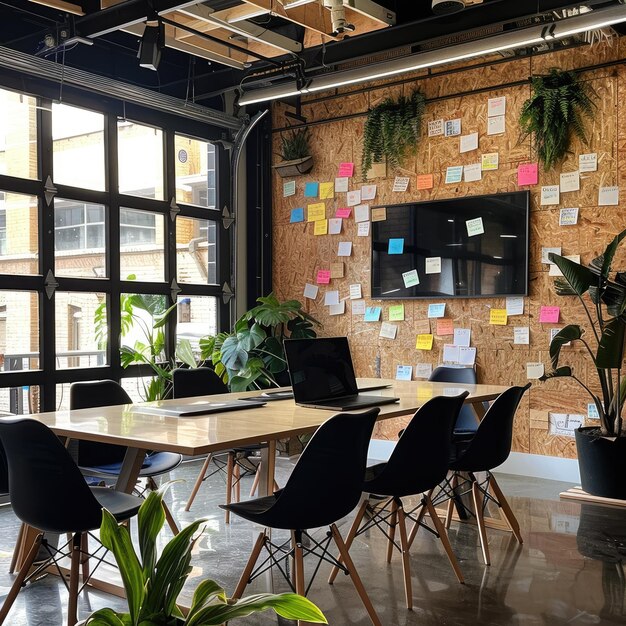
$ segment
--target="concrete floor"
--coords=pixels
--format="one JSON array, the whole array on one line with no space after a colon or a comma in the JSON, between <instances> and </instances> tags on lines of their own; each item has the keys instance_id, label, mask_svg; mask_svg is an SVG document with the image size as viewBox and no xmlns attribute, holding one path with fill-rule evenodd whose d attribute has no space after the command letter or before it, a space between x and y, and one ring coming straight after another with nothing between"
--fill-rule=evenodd
<instances>
[{"instance_id":1,"label":"concrete floor","mask_svg":"<svg viewBox=\"0 0 626 626\"><path fill-rule=\"evenodd\" d=\"M424 625L429 626L478 624L489 625L626 624L625 585L621 561L626 549L626 510L559 501L558 493L569 485L557 482L500 475L498 479L520 522L525 543L520 547L509 533L493 530L489 532L492 567L483 566L475 526L453 523L449 536L466 579L466 585L458 585L438 540L427 532L419 532L411 553L414 611L405 609L401 562L397 552L390 566L385 561L385 543L379 531L360 536L350 551L384 626ZM207 529L195 552L193 578L182 594L189 597L198 581L207 577L216 579L229 591L233 590L259 529L236 517L228 527L224 524L222 511L216 507L224 498L224 482L217 476L205 482L190 513L183 512L189 490L200 466L197 461L183 464L171 477L186 481L173 483L168 496L173 512L182 525L200 516L208 518ZM49 576L22 590L6 622L13 626L61 626L64 622L67 603L66 591L57 577ZM323 566L308 596L323 609L330 624L371 624L348 578L341 574L332 588L326 582L329 566ZM9 507L1 507L0 512L0 593L5 593L13 580L7 571L19 524ZM91 590L79 600L79 615L85 618L91 610L105 606L122 609L124 600ZM232 622L253 625L277 624L277 617L267 614ZM277 471L279 484L284 484L292 463L279 458ZM267 591L267 576L254 582L248 593ZM274 591L287 591L285 582L274 576ZM340 527L345 536L351 519L344 520ZM243 492L248 490L252 478L245 478Z\"/></svg>"}]
</instances>

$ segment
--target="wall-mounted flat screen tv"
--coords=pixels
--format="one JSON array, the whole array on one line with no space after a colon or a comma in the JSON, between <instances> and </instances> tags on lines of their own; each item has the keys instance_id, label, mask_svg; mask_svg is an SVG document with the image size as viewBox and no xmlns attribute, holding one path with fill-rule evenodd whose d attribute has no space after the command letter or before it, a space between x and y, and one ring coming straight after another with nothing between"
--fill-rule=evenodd
<instances>
[{"instance_id":1,"label":"wall-mounted flat screen tv","mask_svg":"<svg viewBox=\"0 0 626 626\"><path fill-rule=\"evenodd\" d=\"M529 222L529 191L463 197L416 203L386 205L386 220L372 222L371 298L393 299L416 298L467 298L526 295L528 290Z\"/></svg>"}]
</instances>

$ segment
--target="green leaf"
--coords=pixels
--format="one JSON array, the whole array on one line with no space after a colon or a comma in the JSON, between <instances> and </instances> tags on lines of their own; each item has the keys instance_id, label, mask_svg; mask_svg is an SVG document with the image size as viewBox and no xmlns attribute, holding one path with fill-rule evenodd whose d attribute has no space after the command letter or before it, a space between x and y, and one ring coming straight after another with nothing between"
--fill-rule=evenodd
<instances>
[{"instance_id":1,"label":"green leaf","mask_svg":"<svg viewBox=\"0 0 626 626\"><path fill-rule=\"evenodd\" d=\"M138 535L143 574L145 579L149 579L152 575L156 561L156 539L164 524L165 518L161 492L149 492L147 497L140 507L138 514Z\"/></svg>"},{"instance_id":2,"label":"green leaf","mask_svg":"<svg viewBox=\"0 0 626 626\"><path fill-rule=\"evenodd\" d=\"M626 236L626 230L623 230L610 242L601 258L602 258L601 276L606 280L610 273L613 259L620 243Z\"/></svg>"},{"instance_id":3,"label":"green leaf","mask_svg":"<svg viewBox=\"0 0 626 626\"><path fill-rule=\"evenodd\" d=\"M551 372L545 374L538 379L541 381L545 381L551 378L568 377L572 376L572 371L571 367L567 366L563 366L556 369Z\"/></svg>"},{"instance_id":4,"label":"green leaf","mask_svg":"<svg viewBox=\"0 0 626 626\"><path fill-rule=\"evenodd\" d=\"M221 349L221 361L227 369L238 370L245 367L249 357L248 353L237 338L236 336L229 336L224 342Z\"/></svg>"},{"instance_id":5,"label":"green leaf","mask_svg":"<svg viewBox=\"0 0 626 626\"><path fill-rule=\"evenodd\" d=\"M620 368L623 362L624 346L624 339L626 327L626 323L620 318L612 318L604 327L596 355L596 368L603 369Z\"/></svg>"},{"instance_id":6,"label":"green leaf","mask_svg":"<svg viewBox=\"0 0 626 626\"><path fill-rule=\"evenodd\" d=\"M582 336L584 331L578 325L568 325L562 329L555 335L550 344L549 351L553 370L557 368L561 349L563 345L572 341L579 340Z\"/></svg>"},{"instance_id":7,"label":"green leaf","mask_svg":"<svg viewBox=\"0 0 626 626\"><path fill-rule=\"evenodd\" d=\"M111 608L104 608L96 611L90 615L86 622L86 626L125 626L124 622L120 619L119 614L116 614Z\"/></svg>"},{"instance_id":8,"label":"green leaf","mask_svg":"<svg viewBox=\"0 0 626 626\"><path fill-rule=\"evenodd\" d=\"M241 332L237 332L237 339L241 345L242 348L248 352L252 351L255 348L260 345L267 336L267 334L263 328L258 324L254 323L251 328L247 328Z\"/></svg>"},{"instance_id":9,"label":"green leaf","mask_svg":"<svg viewBox=\"0 0 626 626\"><path fill-rule=\"evenodd\" d=\"M187 617L187 621L195 616L194 615L208 603L212 600L216 599L220 603L227 603L227 598L223 588L216 582L212 580L205 580L199 584L194 593L192 603Z\"/></svg>"},{"instance_id":10,"label":"green leaf","mask_svg":"<svg viewBox=\"0 0 626 626\"><path fill-rule=\"evenodd\" d=\"M581 295L588 291L590 286L597 282L597 278L588 268L554 253L550 253L549 258L559 269L563 274L564 278L576 294Z\"/></svg>"},{"instance_id":11,"label":"green leaf","mask_svg":"<svg viewBox=\"0 0 626 626\"><path fill-rule=\"evenodd\" d=\"M181 339L178 343L176 350L176 358L183 363L186 364L189 368L194 369L198 367L191 343L188 339Z\"/></svg>"}]
</instances>

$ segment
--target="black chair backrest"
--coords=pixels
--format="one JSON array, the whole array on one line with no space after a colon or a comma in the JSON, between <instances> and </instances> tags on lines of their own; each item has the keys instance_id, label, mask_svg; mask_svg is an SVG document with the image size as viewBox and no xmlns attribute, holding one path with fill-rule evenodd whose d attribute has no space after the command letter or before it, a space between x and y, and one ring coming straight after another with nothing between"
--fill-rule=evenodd
<instances>
[{"instance_id":1,"label":"black chair backrest","mask_svg":"<svg viewBox=\"0 0 626 626\"><path fill-rule=\"evenodd\" d=\"M481 421L477 430L464 452L460 455L452 465L454 469L473 472L490 470L500 465L508 458L511 449L514 417L518 406L524 393L531 386L529 382L525 387L516 386L509 388L497 397L490 407Z\"/></svg>"},{"instance_id":2,"label":"black chair backrest","mask_svg":"<svg viewBox=\"0 0 626 626\"><path fill-rule=\"evenodd\" d=\"M477 384L477 377L475 369L471 367L461 367L437 366L432 372L428 379L429 381L438 382L445 382L469 384ZM460 411L455 426L455 430L470 431L476 431L478 424L476 416L471 406L467 405L463 405Z\"/></svg>"},{"instance_id":3,"label":"black chair backrest","mask_svg":"<svg viewBox=\"0 0 626 626\"><path fill-rule=\"evenodd\" d=\"M376 494L400 497L422 493L431 489L443 481L448 471L451 448L452 433L459 411L469 392L464 392L457 396L437 396L431 399L417 411L403 432L396 445L390 458L376 478L366 483L362 489Z\"/></svg>"},{"instance_id":4,"label":"black chair backrest","mask_svg":"<svg viewBox=\"0 0 626 626\"><path fill-rule=\"evenodd\" d=\"M313 435L301 455L287 483L274 504L271 513L276 523L273 527L289 529L306 529L330 525L346 515L355 508L360 498L367 459L367 452L372 431L380 409L374 408L359 414L340 413L326 420Z\"/></svg>"},{"instance_id":5,"label":"black chair backrest","mask_svg":"<svg viewBox=\"0 0 626 626\"><path fill-rule=\"evenodd\" d=\"M180 368L174 369L172 373L173 379L173 394L174 398L181 398L228 393L228 387L212 369L205 367L198 368Z\"/></svg>"},{"instance_id":6,"label":"black chair backrest","mask_svg":"<svg viewBox=\"0 0 626 626\"><path fill-rule=\"evenodd\" d=\"M10 500L16 516L22 521L42 531L60 533L84 531L99 528L102 520L101 506L91 492L78 468L63 445L52 431L43 424L29 418L2 418L0 422L0 441L5 450L8 466Z\"/></svg>"},{"instance_id":7,"label":"black chair backrest","mask_svg":"<svg viewBox=\"0 0 626 626\"><path fill-rule=\"evenodd\" d=\"M120 384L112 380L102 380L100 381L78 382L72 383L70 390L70 409L93 408L126 404L132 404L132 400ZM92 467L122 462L126 452L126 447L117 445L100 443L81 440L78 445L78 455L77 462L79 466Z\"/></svg>"}]
</instances>

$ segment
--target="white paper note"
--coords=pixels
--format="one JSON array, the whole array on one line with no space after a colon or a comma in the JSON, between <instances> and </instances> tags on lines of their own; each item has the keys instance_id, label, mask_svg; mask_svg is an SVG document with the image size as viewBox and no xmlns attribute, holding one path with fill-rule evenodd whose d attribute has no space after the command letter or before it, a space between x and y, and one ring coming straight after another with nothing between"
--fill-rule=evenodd
<instances>
[{"instance_id":1,"label":"white paper note","mask_svg":"<svg viewBox=\"0 0 626 626\"><path fill-rule=\"evenodd\" d=\"M549 186L542 186L541 191L541 198L540 203L542 206L551 205L558 205L560 201L560 190L558 185L551 185Z\"/></svg>"},{"instance_id":2,"label":"white paper note","mask_svg":"<svg viewBox=\"0 0 626 626\"><path fill-rule=\"evenodd\" d=\"M395 339L398 329L397 325L387 322L383 322L379 333L379 337L384 338L391 339Z\"/></svg>"},{"instance_id":3,"label":"white paper note","mask_svg":"<svg viewBox=\"0 0 626 626\"><path fill-rule=\"evenodd\" d=\"M573 172L565 172L560 174L560 192L562 193L567 192L580 191L580 176L578 170Z\"/></svg>"},{"instance_id":4,"label":"white paper note","mask_svg":"<svg viewBox=\"0 0 626 626\"><path fill-rule=\"evenodd\" d=\"M289 197L295 195L296 191L296 182L294 181L283 182L283 197Z\"/></svg>"},{"instance_id":5,"label":"white paper note","mask_svg":"<svg viewBox=\"0 0 626 626\"><path fill-rule=\"evenodd\" d=\"M347 177L342 177L338 178L335 178L335 184L334 186L335 192L348 192L349 178Z\"/></svg>"},{"instance_id":6,"label":"white paper note","mask_svg":"<svg viewBox=\"0 0 626 626\"><path fill-rule=\"evenodd\" d=\"M475 163L477 164L464 165L464 182L471 182L480 181L482 178L482 172L481 163Z\"/></svg>"},{"instance_id":7,"label":"white paper note","mask_svg":"<svg viewBox=\"0 0 626 626\"><path fill-rule=\"evenodd\" d=\"M460 347L456 345L450 344L444 344L442 360L444 363L455 364L459 363L459 353Z\"/></svg>"},{"instance_id":8,"label":"white paper note","mask_svg":"<svg viewBox=\"0 0 626 626\"><path fill-rule=\"evenodd\" d=\"M527 379L538 379L543 375L545 370L543 363L532 362L534 363L527 363Z\"/></svg>"},{"instance_id":9,"label":"white paper note","mask_svg":"<svg viewBox=\"0 0 626 626\"><path fill-rule=\"evenodd\" d=\"M579 154L579 172L593 172L597 171L597 153Z\"/></svg>"},{"instance_id":10,"label":"white paper note","mask_svg":"<svg viewBox=\"0 0 626 626\"><path fill-rule=\"evenodd\" d=\"M318 294L319 288L317 285L307 283L305 284L304 293L304 297L310 299L314 300L316 299Z\"/></svg>"},{"instance_id":11,"label":"white paper note","mask_svg":"<svg viewBox=\"0 0 626 626\"><path fill-rule=\"evenodd\" d=\"M444 119L439 119L437 120L432 120L428 122L428 136L431 137L445 134L444 133Z\"/></svg>"},{"instance_id":12,"label":"white paper note","mask_svg":"<svg viewBox=\"0 0 626 626\"><path fill-rule=\"evenodd\" d=\"M359 223L362 222L369 221L370 217L370 208L368 204L360 204L354 207L354 216L355 222Z\"/></svg>"},{"instance_id":13,"label":"white paper note","mask_svg":"<svg viewBox=\"0 0 626 626\"><path fill-rule=\"evenodd\" d=\"M352 302L352 314L355 315L365 315L366 308L366 304L365 300L359 300Z\"/></svg>"},{"instance_id":14,"label":"white paper note","mask_svg":"<svg viewBox=\"0 0 626 626\"><path fill-rule=\"evenodd\" d=\"M346 202L348 206L355 206L361 204L361 190L355 190L347 192Z\"/></svg>"},{"instance_id":15,"label":"white paper note","mask_svg":"<svg viewBox=\"0 0 626 626\"><path fill-rule=\"evenodd\" d=\"M357 232L357 236L362 237L368 237L370 232L370 223L371 222L367 221L366 222L362 222L358 223Z\"/></svg>"},{"instance_id":16,"label":"white paper note","mask_svg":"<svg viewBox=\"0 0 626 626\"><path fill-rule=\"evenodd\" d=\"M478 133L474 132L460 137L460 153L464 153L478 149Z\"/></svg>"},{"instance_id":17,"label":"white paper note","mask_svg":"<svg viewBox=\"0 0 626 626\"><path fill-rule=\"evenodd\" d=\"M506 109L506 96L499 96L501 97L488 98L488 117L501 116L505 115Z\"/></svg>"},{"instance_id":18,"label":"white paper note","mask_svg":"<svg viewBox=\"0 0 626 626\"><path fill-rule=\"evenodd\" d=\"M396 380L410 381L412 377L412 366L408 365L398 365L396 371Z\"/></svg>"},{"instance_id":19,"label":"white paper note","mask_svg":"<svg viewBox=\"0 0 626 626\"><path fill-rule=\"evenodd\" d=\"M576 225L578 220L579 208L563 208L560 210L559 221L559 226L565 226Z\"/></svg>"},{"instance_id":20,"label":"white paper note","mask_svg":"<svg viewBox=\"0 0 626 626\"><path fill-rule=\"evenodd\" d=\"M619 186L608 186L606 187L600 187L598 197L598 205L601 206L619 205Z\"/></svg>"},{"instance_id":21,"label":"white paper note","mask_svg":"<svg viewBox=\"0 0 626 626\"><path fill-rule=\"evenodd\" d=\"M405 192L407 191L410 179L409 177L404 177L396 176L394 180L393 192Z\"/></svg>"},{"instance_id":22,"label":"white paper note","mask_svg":"<svg viewBox=\"0 0 626 626\"><path fill-rule=\"evenodd\" d=\"M482 217L479 217L466 221L467 232L469 237L475 236L477 235L484 234L484 227Z\"/></svg>"},{"instance_id":23,"label":"white paper note","mask_svg":"<svg viewBox=\"0 0 626 626\"><path fill-rule=\"evenodd\" d=\"M449 137L450 136L454 136L461 135L461 119L455 119L446 121L444 126L445 130L445 136Z\"/></svg>"},{"instance_id":24,"label":"white paper note","mask_svg":"<svg viewBox=\"0 0 626 626\"><path fill-rule=\"evenodd\" d=\"M529 327L514 327L514 344L521 345L529 345Z\"/></svg>"},{"instance_id":25,"label":"white paper note","mask_svg":"<svg viewBox=\"0 0 626 626\"><path fill-rule=\"evenodd\" d=\"M339 303L339 290L333 290L325 292L324 305L334 305Z\"/></svg>"},{"instance_id":26,"label":"white paper note","mask_svg":"<svg viewBox=\"0 0 626 626\"><path fill-rule=\"evenodd\" d=\"M349 287L349 295L350 299L354 300L356 299L357 300L362 298L362 291L361 284L359 283L357 284L351 284Z\"/></svg>"},{"instance_id":27,"label":"white paper note","mask_svg":"<svg viewBox=\"0 0 626 626\"><path fill-rule=\"evenodd\" d=\"M545 264L552 264L552 261L549 260L549 254L552 253L559 255L561 255L562 251L561 247L542 247L541 262Z\"/></svg>"},{"instance_id":28,"label":"white paper note","mask_svg":"<svg viewBox=\"0 0 626 626\"><path fill-rule=\"evenodd\" d=\"M432 364L428 363L418 363L415 367L415 377L418 378L428 379L432 372Z\"/></svg>"},{"instance_id":29,"label":"white paper note","mask_svg":"<svg viewBox=\"0 0 626 626\"><path fill-rule=\"evenodd\" d=\"M336 234L340 234L342 229L342 222L343 222L342 218L330 218L328 222L328 233L332 235Z\"/></svg>"},{"instance_id":30,"label":"white paper note","mask_svg":"<svg viewBox=\"0 0 626 626\"><path fill-rule=\"evenodd\" d=\"M505 115L499 115L497 116L489 117L487 121L487 135L495 135L504 134L506 131Z\"/></svg>"},{"instance_id":31,"label":"white paper note","mask_svg":"<svg viewBox=\"0 0 626 626\"><path fill-rule=\"evenodd\" d=\"M337 255L340 257L347 257L351 256L352 248L352 242L339 242Z\"/></svg>"},{"instance_id":32,"label":"white paper note","mask_svg":"<svg viewBox=\"0 0 626 626\"><path fill-rule=\"evenodd\" d=\"M461 182L463 174L463 170L464 170L463 166L448 166L446 170L445 184L452 184Z\"/></svg>"},{"instance_id":33,"label":"white paper note","mask_svg":"<svg viewBox=\"0 0 626 626\"><path fill-rule=\"evenodd\" d=\"M361 187L361 201L370 200L375 199L377 190L377 185L365 185Z\"/></svg>"},{"instance_id":34,"label":"white paper note","mask_svg":"<svg viewBox=\"0 0 626 626\"><path fill-rule=\"evenodd\" d=\"M437 274L441 273L441 257L429 257L425 259L425 274Z\"/></svg>"},{"instance_id":35,"label":"white paper note","mask_svg":"<svg viewBox=\"0 0 626 626\"><path fill-rule=\"evenodd\" d=\"M455 328L453 338L454 345L466 347L470 347L471 333L471 329L465 328Z\"/></svg>"},{"instance_id":36,"label":"white paper note","mask_svg":"<svg viewBox=\"0 0 626 626\"><path fill-rule=\"evenodd\" d=\"M329 306L329 315L341 315L345 313L345 300L343 300L333 305Z\"/></svg>"},{"instance_id":37,"label":"white paper note","mask_svg":"<svg viewBox=\"0 0 626 626\"><path fill-rule=\"evenodd\" d=\"M507 316L523 315L524 311L524 297L506 297L506 306Z\"/></svg>"},{"instance_id":38,"label":"white paper note","mask_svg":"<svg viewBox=\"0 0 626 626\"><path fill-rule=\"evenodd\" d=\"M416 268L407 272L402 273L402 276L405 287L408 288L419 284L419 279L418 274Z\"/></svg>"},{"instance_id":39,"label":"white paper note","mask_svg":"<svg viewBox=\"0 0 626 626\"><path fill-rule=\"evenodd\" d=\"M460 365L471 366L475 365L476 353L476 347L465 347L461 346L459 349L459 361L458 361Z\"/></svg>"}]
</instances>

